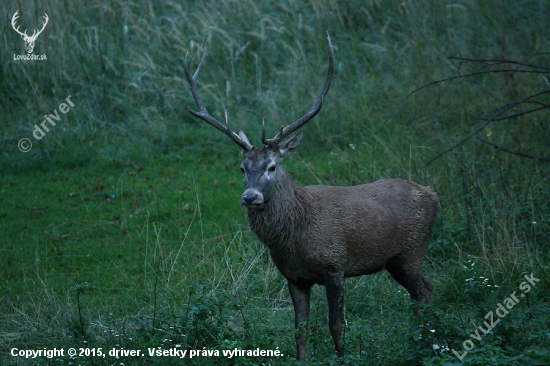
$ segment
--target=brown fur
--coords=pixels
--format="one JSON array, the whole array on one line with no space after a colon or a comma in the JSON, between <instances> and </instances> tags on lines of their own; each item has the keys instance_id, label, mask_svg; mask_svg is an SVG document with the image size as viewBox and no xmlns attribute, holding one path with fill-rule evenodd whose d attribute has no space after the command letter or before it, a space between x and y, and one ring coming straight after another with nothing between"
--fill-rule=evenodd
<instances>
[{"instance_id":1,"label":"brown fur","mask_svg":"<svg viewBox=\"0 0 550 366\"><path fill-rule=\"evenodd\" d=\"M249 209L248 214L250 227L269 249L276 265L285 277L294 280L301 279L324 285L324 275L336 271L343 271L346 278L379 272L392 259L401 257L410 268L420 269L437 210L437 195L428 188L402 179L381 180L374 183L348 187L312 186L300 188L285 171L284 179L279 179L275 195L265 204L264 209Z\"/></svg>"},{"instance_id":2,"label":"brown fur","mask_svg":"<svg viewBox=\"0 0 550 366\"><path fill-rule=\"evenodd\" d=\"M343 278L371 274L386 268L397 281L407 289L414 300L431 303L433 286L430 281L421 274L421 268L437 209L437 195L430 189L409 181L398 179L381 180L370 184L348 187L316 186L300 187L280 165L274 190L269 200L260 208L249 208L248 215L250 227L268 248L276 266L288 280L296 314L296 326L309 316L309 290L313 284L326 285L329 304L329 324L338 354L343 355L343 348L340 342L340 325L343 296ZM297 337L298 359L305 359L305 334Z\"/></svg>"}]
</instances>

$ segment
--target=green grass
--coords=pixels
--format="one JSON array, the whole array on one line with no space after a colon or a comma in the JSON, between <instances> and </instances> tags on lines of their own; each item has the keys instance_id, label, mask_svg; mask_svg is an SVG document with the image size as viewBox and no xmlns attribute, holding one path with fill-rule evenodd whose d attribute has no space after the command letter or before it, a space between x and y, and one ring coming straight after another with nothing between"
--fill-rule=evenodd
<instances>
[{"instance_id":1,"label":"green grass","mask_svg":"<svg viewBox=\"0 0 550 366\"><path fill-rule=\"evenodd\" d=\"M210 113L222 121L226 110L234 129L244 128L254 144L259 142L263 118L271 135L306 112L323 83L327 65L325 31L329 30L335 49L336 66L333 83L320 114L307 125L301 148L284 165L300 184L352 185L400 176L434 188L440 197L440 208L425 263L425 273L435 284L434 303L419 320L411 316L409 295L385 273L346 280L344 339L347 363L357 365L449 365L461 363L451 352L434 351L425 341L433 336L436 344L463 352L462 345L484 320L485 315L518 288L525 273L542 279L462 361L468 365L541 365L550 363L548 326L550 249L550 164L503 152L472 138L442 156L437 156L478 130L477 136L503 147L533 155L550 157L548 110L486 124L480 116L549 88L548 74L508 73L488 74L436 84L405 96L433 80L492 68L483 63L459 62L448 57L513 60L550 68L548 32L549 5L544 1L509 2L380 1L339 3L335 1L306 2L196 1L52 1L29 4L10 2L1 5L0 74L0 359L3 364L26 364L30 361L8 355L11 349L90 347L137 349L177 347L182 350L279 349L284 357L192 358L185 364L295 364L293 313L285 282L263 247L247 227L244 209L238 205L242 186L239 149L228 138L190 115L186 106L195 107L183 74L185 57L194 69L206 47L209 51L198 84ZM324 288L313 288L307 362L318 365L337 364L328 328ZM51 20L36 42L34 54L46 54L49 61L15 62L12 54L24 54L23 41L11 28L10 18L19 9L21 28L35 29L45 11ZM34 364L138 365L182 364L177 358L126 357L34 359ZM31 132L70 95L75 106L39 141ZM547 93L509 111L518 114L532 107L549 105ZM20 152L16 144L24 137L34 143L30 152Z\"/></svg>"}]
</instances>

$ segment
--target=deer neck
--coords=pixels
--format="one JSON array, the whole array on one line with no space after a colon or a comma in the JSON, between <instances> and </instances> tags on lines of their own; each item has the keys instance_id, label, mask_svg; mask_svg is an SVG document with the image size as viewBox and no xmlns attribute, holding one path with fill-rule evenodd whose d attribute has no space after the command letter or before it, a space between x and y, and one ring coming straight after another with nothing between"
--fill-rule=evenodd
<instances>
[{"instance_id":1,"label":"deer neck","mask_svg":"<svg viewBox=\"0 0 550 366\"><path fill-rule=\"evenodd\" d=\"M270 200L260 209L248 209L248 216L250 228L255 232L258 237L271 251L294 252L311 222L311 213L312 197L289 176L287 172L283 170L281 176L276 184L274 193Z\"/></svg>"}]
</instances>

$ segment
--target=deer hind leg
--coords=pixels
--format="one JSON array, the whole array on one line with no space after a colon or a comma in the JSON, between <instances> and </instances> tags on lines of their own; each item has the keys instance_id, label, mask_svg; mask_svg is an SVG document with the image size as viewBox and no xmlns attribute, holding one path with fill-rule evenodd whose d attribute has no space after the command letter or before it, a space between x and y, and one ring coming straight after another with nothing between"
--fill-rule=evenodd
<instances>
[{"instance_id":1,"label":"deer hind leg","mask_svg":"<svg viewBox=\"0 0 550 366\"><path fill-rule=\"evenodd\" d=\"M433 285L426 277L421 274L421 262L412 264L403 260L401 256L397 256L387 263L386 268L388 271L397 282L407 289L412 299L418 301L431 305L432 301ZM413 312L415 316L419 316L417 308L413 306Z\"/></svg>"}]
</instances>

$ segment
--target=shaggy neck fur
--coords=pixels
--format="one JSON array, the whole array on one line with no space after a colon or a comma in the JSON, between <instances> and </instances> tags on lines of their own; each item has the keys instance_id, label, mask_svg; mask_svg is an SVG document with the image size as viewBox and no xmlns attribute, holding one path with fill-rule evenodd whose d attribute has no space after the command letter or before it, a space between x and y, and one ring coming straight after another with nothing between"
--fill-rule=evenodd
<instances>
[{"instance_id":1,"label":"shaggy neck fur","mask_svg":"<svg viewBox=\"0 0 550 366\"><path fill-rule=\"evenodd\" d=\"M248 209L248 216L250 228L255 232L258 237L270 250L288 254L295 253L297 245L302 241L301 235L307 232L307 229L311 222L311 205L312 197L295 182L281 166L282 173L276 184L274 193L270 200L266 203L262 209Z\"/></svg>"}]
</instances>

